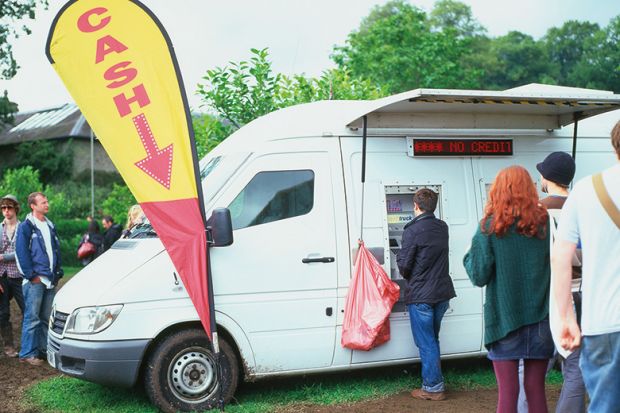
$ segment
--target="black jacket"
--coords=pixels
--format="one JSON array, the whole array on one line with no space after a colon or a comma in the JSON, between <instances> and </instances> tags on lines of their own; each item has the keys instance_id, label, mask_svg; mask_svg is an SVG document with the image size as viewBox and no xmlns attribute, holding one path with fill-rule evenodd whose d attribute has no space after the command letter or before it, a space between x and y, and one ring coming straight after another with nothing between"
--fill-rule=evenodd
<instances>
[{"instance_id":1,"label":"black jacket","mask_svg":"<svg viewBox=\"0 0 620 413\"><path fill-rule=\"evenodd\" d=\"M435 304L452 298L456 296L452 281L449 275L449 233L447 224L441 220L436 218L433 213L426 213L419 215L405 226L402 238L402 245L397 257L397 262L400 273L407 281L404 298L406 304L422 303Z\"/></svg>"},{"instance_id":2,"label":"black jacket","mask_svg":"<svg viewBox=\"0 0 620 413\"><path fill-rule=\"evenodd\" d=\"M122 232L122 228L120 224L113 224L110 228L105 231L103 236L104 238L103 243L104 251L107 251L120 237Z\"/></svg>"}]
</instances>

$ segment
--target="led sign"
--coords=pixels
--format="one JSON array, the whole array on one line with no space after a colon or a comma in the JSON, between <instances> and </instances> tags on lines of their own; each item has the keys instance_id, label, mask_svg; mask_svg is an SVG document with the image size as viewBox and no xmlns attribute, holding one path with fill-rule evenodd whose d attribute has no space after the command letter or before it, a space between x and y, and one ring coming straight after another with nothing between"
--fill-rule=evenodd
<instances>
[{"instance_id":1,"label":"led sign","mask_svg":"<svg viewBox=\"0 0 620 413\"><path fill-rule=\"evenodd\" d=\"M413 139L411 144L414 156L508 156L513 155L513 143L512 139Z\"/></svg>"}]
</instances>

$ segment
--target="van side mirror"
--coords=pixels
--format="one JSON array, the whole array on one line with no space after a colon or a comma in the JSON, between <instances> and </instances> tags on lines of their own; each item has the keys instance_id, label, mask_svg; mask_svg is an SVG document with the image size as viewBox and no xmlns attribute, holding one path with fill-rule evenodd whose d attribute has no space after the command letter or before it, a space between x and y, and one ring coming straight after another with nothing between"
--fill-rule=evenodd
<instances>
[{"instance_id":1,"label":"van side mirror","mask_svg":"<svg viewBox=\"0 0 620 413\"><path fill-rule=\"evenodd\" d=\"M212 213L211 216L207 221L208 241L210 246L219 247L223 247L231 245L233 242L233 234L231 216L228 208L215 208Z\"/></svg>"}]
</instances>

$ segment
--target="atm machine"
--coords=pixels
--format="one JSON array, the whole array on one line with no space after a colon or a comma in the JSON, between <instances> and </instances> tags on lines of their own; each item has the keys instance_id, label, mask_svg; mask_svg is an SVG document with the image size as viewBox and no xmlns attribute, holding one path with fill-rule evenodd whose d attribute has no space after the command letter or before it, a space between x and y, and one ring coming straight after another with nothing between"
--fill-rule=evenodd
<instances>
[{"instance_id":1,"label":"atm machine","mask_svg":"<svg viewBox=\"0 0 620 413\"><path fill-rule=\"evenodd\" d=\"M434 214L442 220L442 197L440 185L386 185L385 189L387 216L387 223L389 242L389 248L390 278L400 286L401 295L399 300L393 307L392 312L406 312L407 309L403 299L404 289L406 282L400 274L397 264L396 257L402 246L402 236L405 225L414 218L413 203L413 196L419 189L426 188L430 189L438 194L438 204Z\"/></svg>"}]
</instances>

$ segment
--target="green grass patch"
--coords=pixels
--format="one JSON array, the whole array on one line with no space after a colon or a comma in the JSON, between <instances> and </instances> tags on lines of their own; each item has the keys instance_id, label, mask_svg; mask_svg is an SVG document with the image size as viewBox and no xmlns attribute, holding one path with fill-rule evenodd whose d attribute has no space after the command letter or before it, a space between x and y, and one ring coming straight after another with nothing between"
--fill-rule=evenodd
<instances>
[{"instance_id":1,"label":"green grass patch","mask_svg":"<svg viewBox=\"0 0 620 413\"><path fill-rule=\"evenodd\" d=\"M63 267L65 274L63 278L69 278L73 276L82 269L85 268L81 266L77 267L67 266L69 267Z\"/></svg>"},{"instance_id":2,"label":"green grass patch","mask_svg":"<svg viewBox=\"0 0 620 413\"><path fill-rule=\"evenodd\" d=\"M414 366L382 368L341 373L270 379L241 385L234 400L226 407L226 411L232 413L265 413L297 404L335 405L385 397L421 386L419 365ZM110 388L67 377L57 377L34 384L26 393L27 402L46 412L71 413L91 412L96 413L156 413L156 409L152 407L143 391ZM496 384L495 377L490 363L485 359L443 361L445 381L449 389L455 391L495 388ZM552 371L547 378L548 384L557 385L562 384L562 376L558 371Z\"/></svg>"}]
</instances>

